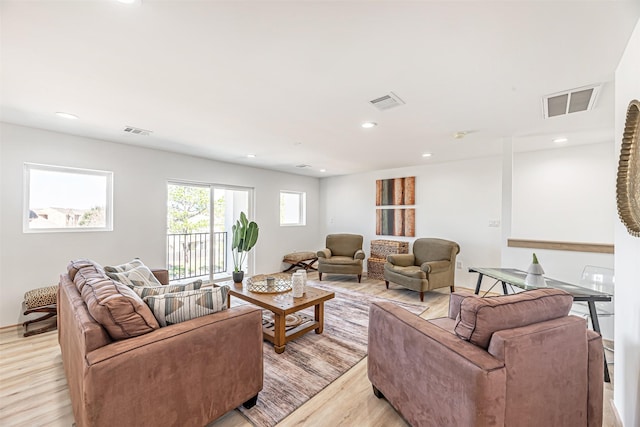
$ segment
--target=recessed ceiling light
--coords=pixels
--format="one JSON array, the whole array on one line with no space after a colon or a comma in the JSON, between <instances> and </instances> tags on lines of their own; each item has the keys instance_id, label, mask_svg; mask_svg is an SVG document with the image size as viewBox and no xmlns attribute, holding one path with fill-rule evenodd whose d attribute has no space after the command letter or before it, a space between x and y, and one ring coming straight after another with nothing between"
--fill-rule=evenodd
<instances>
[{"instance_id":1,"label":"recessed ceiling light","mask_svg":"<svg viewBox=\"0 0 640 427\"><path fill-rule=\"evenodd\" d=\"M423 152L422 157L427 158L432 156L432 153L424 153Z\"/></svg>"},{"instance_id":2,"label":"recessed ceiling light","mask_svg":"<svg viewBox=\"0 0 640 427\"><path fill-rule=\"evenodd\" d=\"M553 142L559 144L563 143L568 142L568 138L564 137L560 137L553 139Z\"/></svg>"},{"instance_id":3,"label":"recessed ceiling light","mask_svg":"<svg viewBox=\"0 0 640 427\"><path fill-rule=\"evenodd\" d=\"M56 112L55 114L60 117L68 119L78 119L78 116L75 115L70 113L64 112Z\"/></svg>"},{"instance_id":4,"label":"recessed ceiling light","mask_svg":"<svg viewBox=\"0 0 640 427\"><path fill-rule=\"evenodd\" d=\"M326 172L326 169L321 169L318 171L322 172Z\"/></svg>"},{"instance_id":5,"label":"recessed ceiling light","mask_svg":"<svg viewBox=\"0 0 640 427\"><path fill-rule=\"evenodd\" d=\"M257 156L254 154L247 154L247 157L250 158L254 158Z\"/></svg>"},{"instance_id":6,"label":"recessed ceiling light","mask_svg":"<svg viewBox=\"0 0 640 427\"><path fill-rule=\"evenodd\" d=\"M364 124L363 122L361 126L364 128L372 128L378 125L374 122L365 122Z\"/></svg>"},{"instance_id":7,"label":"recessed ceiling light","mask_svg":"<svg viewBox=\"0 0 640 427\"><path fill-rule=\"evenodd\" d=\"M455 133L454 132L453 137L455 139L461 139L465 137L468 133L467 131L459 131Z\"/></svg>"}]
</instances>

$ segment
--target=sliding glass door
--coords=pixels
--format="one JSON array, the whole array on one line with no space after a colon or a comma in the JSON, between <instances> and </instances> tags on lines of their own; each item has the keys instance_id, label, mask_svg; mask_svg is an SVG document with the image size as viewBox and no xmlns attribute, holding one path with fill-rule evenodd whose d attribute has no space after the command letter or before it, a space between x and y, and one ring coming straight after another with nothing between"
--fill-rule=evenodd
<instances>
[{"instance_id":1,"label":"sliding glass door","mask_svg":"<svg viewBox=\"0 0 640 427\"><path fill-rule=\"evenodd\" d=\"M249 215L251 211L252 189L218 185L172 182L168 184L167 237L167 265L171 281L187 281L199 278L210 282L229 279L233 270L233 263L231 255L232 227L242 210ZM253 259L249 259L243 268L248 273Z\"/></svg>"}]
</instances>

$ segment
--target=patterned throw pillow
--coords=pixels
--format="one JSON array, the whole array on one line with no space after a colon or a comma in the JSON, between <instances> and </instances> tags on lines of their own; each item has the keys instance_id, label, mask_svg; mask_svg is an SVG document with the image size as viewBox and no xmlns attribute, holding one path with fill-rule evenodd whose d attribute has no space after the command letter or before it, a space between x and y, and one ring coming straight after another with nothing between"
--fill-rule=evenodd
<instances>
[{"instance_id":1,"label":"patterned throw pillow","mask_svg":"<svg viewBox=\"0 0 640 427\"><path fill-rule=\"evenodd\" d=\"M108 277L132 288L135 286L162 286L162 285L153 274L149 268L144 265L134 267L122 272L111 272L105 268L106 273Z\"/></svg>"},{"instance_id":2,"label":"patterned throw pillow","mask_svg":"<svg viewBox=\"0 0 640 427\"><path fill-rule=\"evenodd\" d=\"M163 285L165 286L133 286L133 290L142 298L149 296L162 294L196 290L200 289L202 285L202 280L199 279L189 284Z\"/></svg>"},{"instance_id":3,"label":"patterned throw pillow","mask_svg":"<svg viewBox=\"0 0 640 427\"><path fill-rule=\"evenodd\" d=\"M105 266L104 269L106 272L113 273L120 273L128 271L136 267L143 266L145 266L144 265L141 260L136 258L129 262L116 266Z\"/></svg>"},{"instance_id":4,"label":"patterned throw pillow","mask_svg":"<svg viewBox=\"0 0 640 427\"><path fill-rule=\"evenodd\" d=\"M168 293L144 297L144 300L149 306L160 326L166 326L182 322L227 309L227 295L229 288L228 286L217 287L173 293Z\"/></svg>"}]
</instances>

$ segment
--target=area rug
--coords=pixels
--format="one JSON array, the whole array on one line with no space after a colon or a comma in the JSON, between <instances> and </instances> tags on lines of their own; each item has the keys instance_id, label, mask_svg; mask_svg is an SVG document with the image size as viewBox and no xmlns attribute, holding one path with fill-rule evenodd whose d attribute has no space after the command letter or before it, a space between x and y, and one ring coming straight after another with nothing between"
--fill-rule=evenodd
<instances>
[{"instance_id":1,"label":"area rug","mask_svg":"<svg viewBox=\"0 0 640 427\"><path fill-rule=\"evenodd\" d=\"M324 332L320 335L310 332L287 344L285 352L281 354L276 354L271 343L264 342L264 388L259 394L258 403L251 409L239 408L242 413L255 427L270 427L275 425L363 359L367 353L368 315L371 302L390 300L309 280L308 284L314 287L334 292L335 298L325 302ZM425 306L391 301L416 314L420 314L426 310ZM313 308L304 310L303 313L313 316ZM234 304L241 303L236 298Z\"/></svg>"}]
</instances>

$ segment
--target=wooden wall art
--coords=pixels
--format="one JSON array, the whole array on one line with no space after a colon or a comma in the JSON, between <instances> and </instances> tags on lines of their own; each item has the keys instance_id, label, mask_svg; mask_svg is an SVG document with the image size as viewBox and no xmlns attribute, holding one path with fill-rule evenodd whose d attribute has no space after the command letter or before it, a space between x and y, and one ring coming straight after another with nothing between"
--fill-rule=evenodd
<instances>
[{"instance_id":1,"label":"wooden wall art","mask_svg":"<svg viewBox=\"0 0 640 427\"><path fill-rule=\"evenodd\" d=\"M376 210L376 234L381 235L398 236L415 237L415 208L382 208Z\"/></svg>"},{"instance_id":2,"label":"wooden wall art","mask_svg":"<svg viewBox=\"0 0 640 427\"><path fill-rule=\"evenodd\" d=\"M376 206L401 205L415 205L415 177L405 177L403 178L398 178L378 180L376 182Z\"/></svg>"}]
</instances>

